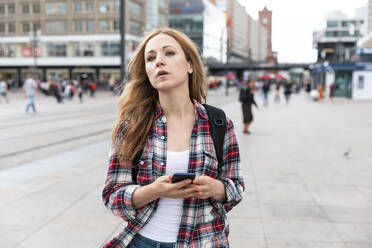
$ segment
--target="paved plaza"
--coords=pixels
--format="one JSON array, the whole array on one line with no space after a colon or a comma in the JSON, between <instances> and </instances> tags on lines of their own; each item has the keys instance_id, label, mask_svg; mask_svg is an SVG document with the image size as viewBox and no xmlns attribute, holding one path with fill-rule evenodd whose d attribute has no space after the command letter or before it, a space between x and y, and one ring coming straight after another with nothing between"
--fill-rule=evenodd
<instances>
[{"instance_id":1,"label":"paved plaza","mask_svg":"<svg viewBox=\"0 0 372 248\"><path fill-rule=\"evenodd\" d=\"M231 248L372 248L372 101L360 102L336 98L334 104L328 101L313 102L304 94L294 95L289 105L271 103L266 107L262 107L262 98L258 93L256 99L260 108L254 110L254 122L251 127L251 135L242 134L241 112L237 91L231 89L227 98L222 90L209 93L208 102L224 109L234 123L240 147L243 173L246 185L243 202L229 213ZM118 97L100 91L94 99L86 96L82 105L76 100L58 105L54 98L40 95L36 99L37 114L25 114L26 100L20 92L9 92L10 104L0 104L0 248L85 248L100 247L126 224L106 210L100 197L106 175L111 129L116 116Z\"/></svg>"}]
</instances>

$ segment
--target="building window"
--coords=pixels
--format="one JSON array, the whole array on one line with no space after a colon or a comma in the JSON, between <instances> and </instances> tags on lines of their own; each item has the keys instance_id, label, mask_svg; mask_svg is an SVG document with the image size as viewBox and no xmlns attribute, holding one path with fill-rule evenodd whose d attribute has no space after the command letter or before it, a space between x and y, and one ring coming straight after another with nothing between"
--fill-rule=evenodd
<instances>
[{"instance_id":1,"label":"building window","mask_svg":"<svg viewBox=\"0 0 372 248\"><path fill-rule=\"evenodd\" d=\"M74 21L74 31L77 32L81 32L83 29L82 25L83 27L82 21Z\"/></svg>"},{"instance_id":2,"label":"building window","mask_svg":"<svg viewBox=\"0 0 372 248\"><path fill-rule=\"evenodd\" d=\"M82 46L83 47L82 50L82 55L85 57L90 57L94 56L94 45L90 43L83 43Z\"/></svg>"},{"instance_id":3,"label":"building window","mask_svg":"<svg viewBox=\"0 0 372 248\"><path fill-rule=\"evenodd\" d=\"M5 33L5 24L4 23L0 23L0 33Z\"/></svg>"},{"instance_id":4,"label":"building window","mask_svg":"<svg viewBox=\"0 0 372 248\"><path fill-rule=\"evenodd\" d=\"M92 20L88 20L90 21L86 21L86 31L89 32L93 32L94 30L94 21Z\"/></svg>"},{"instance_id":5,"label":"building window","mask_svg":"<svg viewBox=\"0 0 372 248\"><path fill-rule=\"evenodd\" d=\"M106 0L105 1L101 1L100 4L100 11L101 13L105 13L110 12L110 2Z\"/></svg>"},{"instance_id":6,"label":"building window","mask_svg":"<svg viewBox=\"0 0 372 248\"><path fill-rule=\"evenodd\" d=\"M8 14L15 14L15 5L14 4L10 4L9 6L8 4Z\"/></svg>"},{"instance_id":7,"label":"building window","mask_svg":"<svg viewBox=\"0 0 372 248\"><path fill-rule=\"evenodd\" d=\"M28 14L29 12L29 5L27 2L26 4L22 4L22 13L24 14Z\"/></svg>"},{"instance_id":8,"label":"building window","mask_svg":"<svg viewBox=\"0 0 372 248\"><path fill-rule=\"evenodd\" d=\"M47 53L49 57L65 57L66 55L66 45L64 44L58 44L48 43L47 46Z\"/></svg>"},{"instance_id":9,"label":"building window","mask_svg":"<svg viewBox=\"0 0 372 248\"><path fill-rule=\"evenodd\" d=\"M4 5L0 5L0 15L4 15L5 13L5 6Z\"/></svg>"},{"instance_id":10,"label":"building window","mask_svg":"<svg viewBox=\"0 0 372 248\"><path fill-rule=\"evenodd\" d=\"M114 0L113 3L113 9L115 12L119 12L120 10L120 0Z\"/></svg>"},{"instance_id":11,"label":"building window","mask_svg":"<svg viewBox=\"0 0 372 248\"><path fill-rule=\"evenodd\" d=\"M34 4L33 5L33 13L40 13L40 4L36 3Z\"/></svg>"},{"instance_id":12,"label":"building window","mask_svg":"<svg viewBox=\"0 0 372 248\"><path fill-rule=\"evenodd\" d=\"M33 23L33 29L34 31L42 29L41 28L40 23Z\"/></svg>"},{"instance_id":13,"label":"building window","mask_svg":"<svg viewBox=\"0 0 372 248\"><path fill-rule=\"evenodd\" d=\"M120 44L116 43L109 43L105 42L101 44L101 56L119 56L120 54Z\"/></svg>"},{"instance_id":14,"label":"building window","mask_svg":"<svg viewBox=\"0 0 372 248\"><path fill-rule=\"evenodd\" d=\"M11 44L1 44L0 42L0 57L15 57L15 45Z\"/></svg>"},{"instance_id":15,"label":"building window","mask_svg":"<svg viewBox=\"0 0 372 248\"><path fill-rule=\"evenodd\" d=\"M23 23L23 32L29 32L30 30L30 24L28 23Z\"/></svg>"},{"instance_id":16,"label":"building window","mask_svg":"<svg viewBox=\"0 0 372 248\"><path fill-rule=\"evenodd\" d=\"M73 8L75 13L81 13L82 11L82 2L74 2L73 4Z\"/></svg>"},{"instance_id":17,"label":"building window","mask_svg":"<svg viewBox=\"0 0 372 248\"><path fill-rule=\"evenodd\" d=\"M120 30L120 21L118 20L114 20L113 23L113 27L114 31Z\"/></svg>"},{"instance_id":18,"label":"building window","mask_svg":"<svg viewBox=\"0 0 372 248\"><path fill-rule=\"evenodd\" d=\"M131 21L129 25L129 32L132 34L137 35L141 35L142 31L142 25L140 23Z\"/></svg>"},{"instance_id":19,"label":"building window","mask_svg":"<svg viewBox=\"0 0 372 248\"><path fill-rule=\"evenodd\" d=\"M101 20L100 23L101 31L109 31L110 29L110 22L107 20Z\"/></svg>"},{"instance_id":20,"label":"building window","mask_svg":"<svg viewBox=\"0 0 372 248\"><path fill-rule=\"evenodd\" d=\"M134 2L130 1L129 4L129 9L131 13L132 14L136 16L142 16L142 5L136 2Z\"/></svg>"},{"instance_id":21,"label":"building window","mask_svg":"<svg viewBox=\"0 0 372 248\"><path fill-rule=\"evenodd\" d=\"M67 10L67 3L65 2L53 2L51 3L46 3L46 14L50 15L55 14L66 14Z\"/></svg>"},{"instance_id":22,"label":"building window","mask_svg":"<svg viewBox=\"0 0 372 248\"><path fill-rule=\"evenodd\" d=\"M13 33L16 32L16 25L13 23L9 23L8 30L9 33Z\"/></svg>"},{"instance_id":23,"label":"building window","mask_svg":"<svg viewBox=\"0 0 372 248\"><path fill-rule=\"evenodd\" d=\"M59 21L61 22L47 22L47 32L52 33L63 33L67 31L67 23L63 21Z\"/></svg>"},{"instance_id":24,"label":"building window","mask_svg":"<svg viewBox=\"0 0 372 248\"><path fill-rule=\"evenodd\" d=\"M87 1L85 5L85 11L88 12L92 12L94 9L94 3L91 1Z\"/></svg>"}]
</instances>

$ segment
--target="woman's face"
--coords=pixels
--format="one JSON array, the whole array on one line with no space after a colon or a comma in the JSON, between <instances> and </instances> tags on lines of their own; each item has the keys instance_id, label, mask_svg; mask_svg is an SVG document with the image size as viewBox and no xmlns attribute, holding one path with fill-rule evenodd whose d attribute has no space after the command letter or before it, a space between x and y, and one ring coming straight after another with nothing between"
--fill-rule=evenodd
<instances>
[{"instance_id":1,"label":"woman's face","mask_svg":"<svg viewBox=\"0 0 372 248\"><path fill-rule=\"evenodd\" d=\"M145 66L146 72L152 86L157 90L164 91L174 89L179 86L188 83L188 74L191 74L193 71L190 64L187 60L182 48L178 42L171 36L164 34L158 34L149 40L146 45L144 54L145 58Z\"/></svg>"}]
</instances>

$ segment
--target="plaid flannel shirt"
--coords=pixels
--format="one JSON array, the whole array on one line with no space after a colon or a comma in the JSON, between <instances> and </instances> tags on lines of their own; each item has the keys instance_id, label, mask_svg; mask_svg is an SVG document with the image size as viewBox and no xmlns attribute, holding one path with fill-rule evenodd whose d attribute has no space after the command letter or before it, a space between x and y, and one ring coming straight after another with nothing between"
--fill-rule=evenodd
<instances>
[{"instance_id":1,"label":"plaid flannel shirt","mask_svg":"<svg viewBox=\"0 0 372 248\"><path fill-rule=\"evenodd\" d=\"M228 235L230 230L226 214L230 210L242 200L244 188L244 182L241 174L239 150L232 121L227 118L226 132L224 141L222 174L218 175L217 170L218 164L209 125L207 112L202 105L194 101L196 119L193 128L191 136L188 172L195 173L197 177L203 175L218 179L222 181L226 189L227 201L223 204L212 198L204 200L193 198L184 199L182 217L177 239L176 247L191 247L195 248L208 247L229 247ZM109 158L109 165L106 182L102 195L105 206L118 216L128 222L126 228L103 247L108 248L122 248L127 246L142 227L149 221L157 207L158 199L139 209L135 209L132 203L133 192L140 186L152 183L159 177L165 175L167 159L166 155L167 147L167 136L166 119L163 111L159 106L155 113L156 117L151 130L148 135L146 144L138 166L137 184L132 182L132 169L118 160L116 147L122 136L122 131L118 133L116 142L113 146Z\"/></svg>"}]
</instances>

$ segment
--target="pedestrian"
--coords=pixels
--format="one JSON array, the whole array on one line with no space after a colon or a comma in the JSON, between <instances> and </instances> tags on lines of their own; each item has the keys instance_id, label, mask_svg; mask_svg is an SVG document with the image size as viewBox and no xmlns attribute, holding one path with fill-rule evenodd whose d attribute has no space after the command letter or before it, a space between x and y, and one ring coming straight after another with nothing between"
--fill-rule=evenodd
<instances>
[{"instance_id":1,"label":"pedestrian","mask_svg":"<svg viewBox=\"0 0 372 248\"><path fill-rule=\"evenodd\" d=\"M97 91L97 86L95 82L93 81L91 82L89 88L90 86L90 97L94 97L95 95L96 89Z\"/></svg>"},{"instance_id":2,"label":"pedestrian","mask_svg":"<svg viewBox=\"0 0 372 248\"><path fill-rule=\"evenodd\" d=\"M254 81L250 80L247 85L244 81L243 83L240 92L239 99L242 104L243 122L243 133L248 134L250 134L249 127L253 120L252 106L253 104L258 108L254 98Z\"/></svg>"},{"instance_id":3,"label":"pedestrian","mask_svg":"<svg viewBox=\"0 0 372 248\"><path fill-rule=\"evenodd\" d=\"M64 90L64 95L66 100L68 101L72 98L69 97L71 97L71 93L72 89L71 84L67 82L65 85Z\"/></svg>"},{"instance_id":4,"label":"pedestrian","mask_svg":"<svg viewBox=\"0 0 372 248\"><path fill-rule=\"evenodd\" d=\"M318 84L317 90L318 90L319 95L318 99L319 101L323 99L324 97L324 89L322 84Z\"/></svg>"},{"instance_id":5,"label":"pedestrian","mask_svg":"<svg viewBox=\"0 0 372 248\"><path fill-rule=\"evenodd\" d=\"M0 77L0 97L5 100L4 101L5 103L9 103L9 101L7 95L8 86L6 82ZM3 101L2 99L1 102Z\"/></svg>"},{"instance_id":6,"label":"pedestrian","mask_svg":"<svg viewBox=\"0 0 372 248\"><path fill-rule=\"evenodd\" d=\"M291 93L292 95L292 83L288 82L286 82L284 86L284 95L286 100L286 104L289 104Z\"/></svg>"},{"instance_id":7,"label":"pedestrian","mask_svg":"<svg viewBox=\"0 0 372 248\"><path fill-rule=\"evenodd\" d=\"M80 103L83 103L83 89L82 85L79 85L77 89L79 100Z\"/></svg>"},{"instance_id":8,"label":"pedestrian","mask_svg":"<svg viewBox=\"0 0 372 248\"><path fill-rule=\"evenodd\" d=\"M265 81L262 87L262 89L264 100L264 106L267 106L268 104L268 96L270 89L270 85L269 81Z\"/></svg>"},{"instance_id":9,"label":"pedestrian","mask_svg":"<svg viewBox=\"0 0 372 248\"><path fill-rule=\"evenodd\" d=\"M337 88L337 85L334 81L329 87L329 97L331 102L333 103L334 101L335 92Z\"/></svg>"},{"instance_id":10,"label":"pedestrian","mask_svg":"<svg viewBox=\"0 0 372 248\"><path fill-rule=\"evenodd\" d=\"M274 102L280 103L280 83L278 80L275 84L275 91Z\"/></svg>"},{"instance_id":11,"label":"pedestrian","mask_svg":"<svg viewBox=\"0 0 372 248\"><path fill-rule=\"evenodd\" d=\"M194 43L184 34L173 29L167 28L151 32L139 45L128 67L129 80L119 100L118 118L112 136L113 146L111 152L107 177L103 193L103 200L107 208L128 222L127 228L103 247L142 247L229 247L229 228L226 213L242 200L244 184L240 168L239 150L231 119L220 122L214 118L210 120L205 106L200 103L206 101L206 78L203 68L203 64ZM223 147L218 154L213 147L215 143L209 130L218 123L226 126L220 130L225 134ZM188 179L172 184L174 172L190 172L196 175L194 180ZM219 170L217 157L223 158L223 167Z\"/></svg>"},{"instance_id":12,"label":"pedestrian","mask_svg":"<svg viewBox=\"0 0 372 248\"><path fill-rule=\"evenodd\" d=\"M26 106L26 113L28 113L30 106L35 114L37 112L36 109L34 101L35 101L36 92L37 88L37 84L35 80L34 81L34 77L32 74L28 74L27 78L24 83L23 88L25 95L25 99L27 96L28 100L28 104Z\"/></svg>"},{"instance_id":13,"label":"pedestrian","mask_svg":"<svg viewBox=\"0 0 372 248\"><path fill-rule=\"evenodd\" d=\"M50 89L52 96L53 94L57 101L57 103L63 103L63 98L61 94L60 84L53 80L49 80Z\"/></svg>"}]
</instances>

